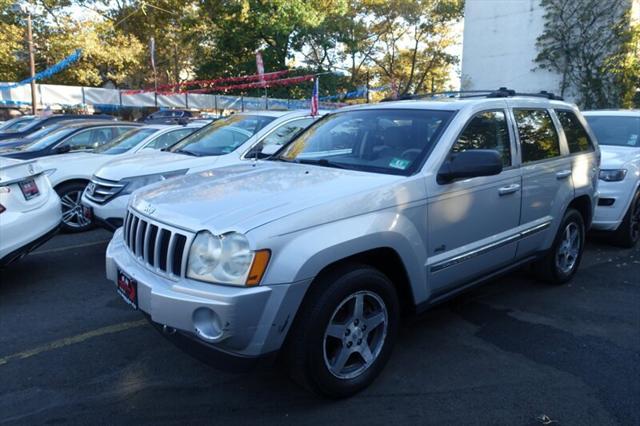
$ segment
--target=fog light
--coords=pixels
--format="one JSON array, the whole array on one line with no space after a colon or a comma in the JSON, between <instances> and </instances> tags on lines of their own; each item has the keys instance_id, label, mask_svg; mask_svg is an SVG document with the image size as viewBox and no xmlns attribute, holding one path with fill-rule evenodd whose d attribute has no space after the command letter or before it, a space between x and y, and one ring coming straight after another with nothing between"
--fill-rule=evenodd
<instances>
[{"instance_id":1,"label":"fog light","mask_svg":"<svg viewBox=\"0 0 640 426\"><path fill-rule=\"evenodd\" d=\"M195 331L198 337L208 342L213 342L217 341L221 338L223 333L221 319L212 309L202 307L193 312L193 320Z\"/></svg>"}]
</instances>

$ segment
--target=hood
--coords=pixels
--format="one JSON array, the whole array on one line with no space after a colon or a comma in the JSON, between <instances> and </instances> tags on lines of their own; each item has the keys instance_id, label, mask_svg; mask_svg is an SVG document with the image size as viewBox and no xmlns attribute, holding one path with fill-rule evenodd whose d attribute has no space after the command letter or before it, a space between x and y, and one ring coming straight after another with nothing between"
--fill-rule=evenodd
<instances>
[{"instance_id":1,"label":"hood","mask_svg":"<svg viewBox=\"0 0 640 426\"><path fill-rule=\"evenodd\" d=\"M389 184L407 179L400 176L358 172L349 170L280 162L264 161L256 164L243 164L205 171L173 179L146 187L134 193L132 204L138 211L164 222L193 230L209 229L217 233L232 231L247 232L251 229L304 210L314 213L313 206L332 206L331 219L323 214L313 219L318 223L357 214L362 209L369 211L368 199L376 204L376 208L386 208L398 203ZM382 186L389 188L389 193L373 197L366 197L372 190ZM349 203L335 203L337 199L349 197Z\"/></svg>"},{"instance_id":2,"label":"hood","mask_svg":"<svg viewBox=\"0 0 640 426\"><path fill-rule=\"evenodd\" d=\"M217 160L217 156L211 156L197 157L169 152L163 151L154 151L152 152L140 152L112 161L106 166L98 170L95 174L97 177L108 180L117 181L128 177L168 172L199 167L213 166Z\"/></svg>"},{"instance_id":3,"label":"hood","mask_svg":"<svg viewBox=\"0 0 640 426\"><path fill-rule=\"evenodd\" d=\"M612 169L623 168L628 163L634 160L640 160L640 148L620 146L599 145L601 152L601 169Z\"/></svg>"}]
</instances>

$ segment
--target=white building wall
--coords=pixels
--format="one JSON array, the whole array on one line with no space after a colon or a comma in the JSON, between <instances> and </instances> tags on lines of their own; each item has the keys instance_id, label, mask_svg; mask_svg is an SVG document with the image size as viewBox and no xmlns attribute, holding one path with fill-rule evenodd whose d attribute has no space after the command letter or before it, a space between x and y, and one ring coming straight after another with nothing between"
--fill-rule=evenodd
<instances>
[{"instance_id":1,"label":"white building wall","mask_svg":"<svg viewBox=\"0 0 640 426\"><path fill-rule=\"evenodd\" d=\"M536 40L543 30L544 18L544 11L540 4L540 0L467 0L465 6L461 86L467 90L484 90L505 87L522 92L538 92L542 90L559 93L560 76L544 70L534 70L537 64L533 61L537 55Z\"/></svg>"}]
</instances>

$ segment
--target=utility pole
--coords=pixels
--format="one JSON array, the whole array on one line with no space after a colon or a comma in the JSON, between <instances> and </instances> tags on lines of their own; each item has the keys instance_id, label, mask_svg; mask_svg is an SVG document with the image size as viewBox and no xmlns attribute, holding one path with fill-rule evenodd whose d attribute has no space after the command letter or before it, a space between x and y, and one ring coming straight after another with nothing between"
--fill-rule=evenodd
<instances>
[{"instance_id":1,"label":"utility pole","mask_svg":"<svg viewBox=\"0 0 640 426\"><path fill-rule=\"evenodd\" d=\"M31 90L31 94L32 114L35 115L37 114L37 98L36 93L35 70L34 47L33 41L31 13L29 11L27 14L27 36L29 55L31 84L30 82Z\"/></svg>"}]
</instances>

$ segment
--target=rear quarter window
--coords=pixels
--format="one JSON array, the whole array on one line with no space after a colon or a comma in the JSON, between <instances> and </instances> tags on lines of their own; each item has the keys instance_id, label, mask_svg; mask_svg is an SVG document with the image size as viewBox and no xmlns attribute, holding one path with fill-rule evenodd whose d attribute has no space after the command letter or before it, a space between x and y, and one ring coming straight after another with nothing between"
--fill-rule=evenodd
<instances>
[{"instance_id":1,"label":"rear quarter window","mask_svg":"<svg viewBox=\"0 0 640 426\"><path fill-rule=\"evenodd\" d=\"M563 128L566 139L568 144L569 150L571 154L585 152L590 152L594 150L592 142L585 129L580 121L573 111L563 110L555 110L556 114Z\"/></svg>"}]
</instances>

